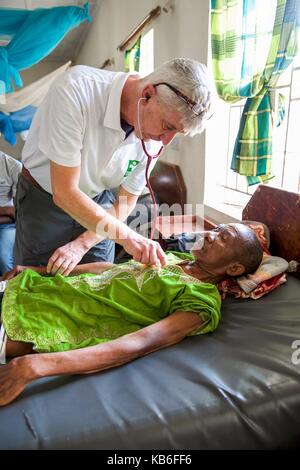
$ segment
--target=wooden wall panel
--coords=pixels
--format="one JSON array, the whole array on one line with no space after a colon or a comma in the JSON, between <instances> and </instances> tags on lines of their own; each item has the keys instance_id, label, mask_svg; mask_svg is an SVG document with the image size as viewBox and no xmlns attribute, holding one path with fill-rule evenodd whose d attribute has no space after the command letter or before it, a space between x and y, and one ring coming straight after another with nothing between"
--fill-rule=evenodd
<instances>
[{"instance_id":1,"label":"wooden wall panel","mask_svg":"<svg viewBox=\"0 0 300 470\"><path fill-rule=\"evenodd\" d=\"M283 257L288 261L295 260L300 263L300 194L289 192L281 189L273 188L268 186L260 185L249 201L243 212L243 220L255 220L263 222L270 228L270 241L271 239L270 250L271 254ZM299 263L296 276L300 278L300 265Z\"/></svg>"}]
</instances>

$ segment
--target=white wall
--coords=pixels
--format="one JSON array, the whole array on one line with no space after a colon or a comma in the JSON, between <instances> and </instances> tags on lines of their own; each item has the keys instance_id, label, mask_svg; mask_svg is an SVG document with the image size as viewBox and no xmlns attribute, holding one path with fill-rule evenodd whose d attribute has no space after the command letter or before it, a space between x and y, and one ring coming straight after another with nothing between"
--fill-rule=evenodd
<instances>
[{"instance_id":1,"label":"white wall","mask_svg":"<svg viewBox=\"0 0 300 470\"><path fill-rule=\"evenodd\" d=\"M62 62L52 61L48 61L44 60L33 66L25 70L20 72L23 82L24 86L26 86L41 78L62 65ZM14 157L15 158L20 159L23 146L25 142L17 135L17 142L15 146L11 145L5 141L3 136L0 137L0 150Z\"/></svg>"},{"instance_id":2,"label":"white wall","mask_svg":"<svg viewBox=\"0 0 300 470\"><path fill-rule=\"evenodd\" d=\"M174 57L189 57L207 64L208 48L209 0L174 0L174 11L167 13L162 12L160 16L153 21L151 27L154 27L154 65L158 66L165 61ZM123 70L123 53L118 51L117 47L149 12L159 4L163 7L166 2L159 2L155 0L102 0L97 16L94 20L86 40L77 59L77 64L82 64L99 67L107 58L115 58L115 70ZM205 134L191 138L179 136L174 143L165 152L163 159L180 165L188 189L188 202L195 204L203 202L205 164L204 160L205 150Z\"/></svg>"},{"instance_id":3,"label":"white wall","mask_svg":"<svg viewBox=\"0 0 300 470\"><path fill-rule=\"evenodd\" d=\"M45 60L41 61L33 66L20 72L23 82L24 86L26 86L41 78L60 67L64 62L44 59Z\"/></svg>"}]
</instances>

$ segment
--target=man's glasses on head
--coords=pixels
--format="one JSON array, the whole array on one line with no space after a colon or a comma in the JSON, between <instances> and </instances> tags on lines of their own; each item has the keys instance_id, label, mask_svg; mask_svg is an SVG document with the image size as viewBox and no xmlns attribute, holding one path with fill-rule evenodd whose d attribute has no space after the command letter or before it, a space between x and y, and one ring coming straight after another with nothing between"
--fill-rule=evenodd
<instances>
[{"instance_id":1,"label":"man's glasses on head","mask_svg":"<svg viewBox=\"0 0 300 470\"><path fill-rule=\"evenodd\" d=\"M179 97L187 104L194 114L195 116L199 116L204 110L202 104L198 103L196 103L190 99L179 90L173 86L166 82L160 82L152 86L156 87L160 85L164 85L171 89L175 94Z\"/></svg>"}]
</instances>

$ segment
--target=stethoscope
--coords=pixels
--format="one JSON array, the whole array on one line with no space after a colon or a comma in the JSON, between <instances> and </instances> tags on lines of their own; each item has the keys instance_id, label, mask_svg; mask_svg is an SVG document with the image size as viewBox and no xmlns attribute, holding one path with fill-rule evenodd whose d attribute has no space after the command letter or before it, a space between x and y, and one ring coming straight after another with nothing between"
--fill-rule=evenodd
<instances>
[{"instance_id":1,"label":"stethoscope","mask_svg":"<svg viewBox=\"0 0 300 470\"><path fill-rule=\"evenodd\" d=\"M157 154L153 155L150 155L147 150L144 140L142 138L141 142L143 150L147 157L147 161L145 173L146 182L149 190L152 201L154 211L152 220L152 210L150 211L151 215L151 228L149 237L152 241L153 238L156 226L157 214L157 206L154 195L149 178L149 169L151 164L153 160L157 159L161 154L164 149L164 148L163 144Z\"/></svg>"},{"instance_id":2,"label":"stethoscope","mask_svg":"<svg viewBox=\"0 0 300 470\"><path fill-rule=\"evenodd\" d=\"M152 218L152 210L150 211L151 215L151 228L149 237L152 241L155 232L157 216L157 206L154 195L149 178L149 169L151 164L153 160L157 159L161 154L164 149L164 145L162 145L159 151L154 155L150 155L147 150L146 145L143 138L141 138L141 142L143 150L147 158L147 162L145 171L145 175L146 181L150 194L154 210L153 219ZM137 114L138 120L138 124L140 135L142 137L140 122L140 111L139 109L140 101L146 99L150 99L143 97L139 99L138 104Z\"/></svg>"}]
</instances>

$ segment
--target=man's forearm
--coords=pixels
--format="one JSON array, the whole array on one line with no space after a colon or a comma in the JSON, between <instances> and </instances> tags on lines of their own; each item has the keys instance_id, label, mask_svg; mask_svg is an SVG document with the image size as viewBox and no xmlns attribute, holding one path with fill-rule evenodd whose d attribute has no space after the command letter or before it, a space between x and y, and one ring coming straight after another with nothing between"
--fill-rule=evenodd
<instances>
[{"instance_id":1,"label":"man's forearm","mask_svg":"<svg viewBox=\"0 0 300 470\"><path fill-rule=\"evenodd\" d=\"M102 343L96 346L59 353L46 353L23 357L26 364L26 368L31 371L31 380L53 375L65 375L85 373L90 373L118 366L137 358L138 354L134 342L127 341L125 345L124 337L106 343Z\"/></svg>"},{"instance_id":2,"label":"man's forearm","mask_svg":"<svg viewBox=\"0 0 300 470\"><path fill-rule=\"evenodd\" d=\"M90 251L90 247L91 248L105 239L103 236L98 235L94 232L89 230L87 230L84 232L75 239L72 243L82 248L84 252Z\"/></svg>"},{"instance_id":3,"label":"man's forearm","mask_svg":"<svg viewBox=\"0 0 300 470\"><path fill-rule=\"evenodd\" d=\"M94 231L87 230L75 239L74 242L79 244L86 252L92 247L98 243L105 239L105 237L98 235ZM132 211L135 206L135 202L131 203L132 204L121 205L117 201L107 212L111 214L122 222L124 222Z\"/></svg>"},{"instance_id":4,"label":"man's forearm","mask_svg":"<svg viewBox=\"0 0 300 470\"><path fill-rule=\"evenodd\" d=\"M125 240L132 231L131 229L117 219L79 190L75 189L65 194L61 198L57 196L53 198L56 205L57 205L66 212L73 218L79 222L82 226L95 233L105 238L107 237L118 242Z\"/></svg>"},{"instance_id":5,"label":"man's forearm","mask_svg":"<svg viewBox=\"0 0 300 470\"><path fill-rule=\"evenodd\" d=\"M135 332L105 343L90 347L71 351L54 353L47 353L25 356L18 359L19 364L26 372L29 381L48 376L57 375L64 375L85 373L89 373L119 366L140 357L165 347L175 344L184 338L187 334L200 326L202 322L197 313L189 312L176 312L161 321Z\"/></svg>"}]
</instances>

